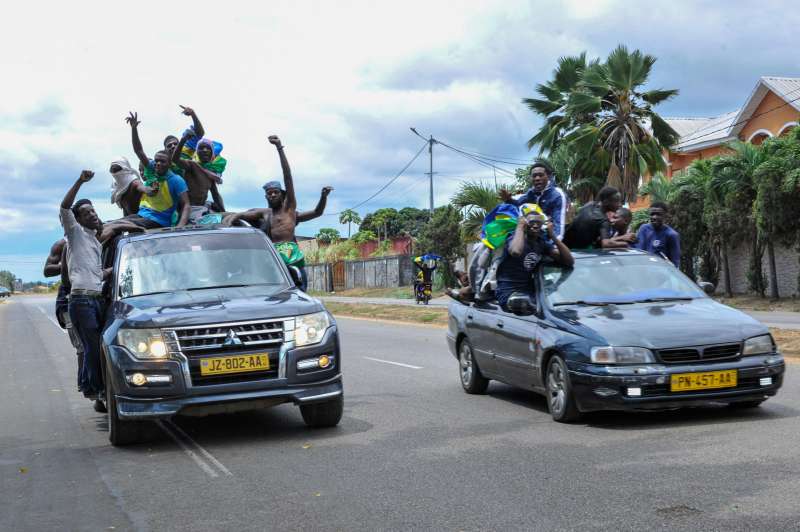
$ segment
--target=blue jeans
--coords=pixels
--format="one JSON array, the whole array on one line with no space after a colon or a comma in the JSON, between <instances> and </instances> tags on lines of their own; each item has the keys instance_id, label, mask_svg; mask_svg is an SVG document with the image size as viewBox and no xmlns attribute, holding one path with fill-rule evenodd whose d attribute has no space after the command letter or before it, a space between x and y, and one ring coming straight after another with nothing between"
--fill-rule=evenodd
<instances>
[{"instance_id":1,"label":"blue jeans","mask_svg":"<svg viewBox=\"0 0 800 532\"><path fill-rule=\"evenodd\" d=\"M80 295L71 295L69 305L69 312L71 321L81 340L84 348L84 359L78 375L79 389L86 395L100 394L103 390L103 377L101 369L101 342L103 322L103 307L101 298Z\"/></svg>"}]
</instances>

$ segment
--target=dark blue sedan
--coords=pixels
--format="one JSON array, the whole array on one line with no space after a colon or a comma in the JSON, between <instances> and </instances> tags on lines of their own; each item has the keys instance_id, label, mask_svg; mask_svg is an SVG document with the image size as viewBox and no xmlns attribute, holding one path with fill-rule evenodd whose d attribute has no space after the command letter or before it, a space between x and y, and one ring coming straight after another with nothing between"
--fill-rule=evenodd
<instances>
[{"instance_id":1,"label":"dark blue sedan","mask_svg":"<svg viewBox=\"0 0 800 532\"><path fill-rule=\"evenodd\" d=\"M576 252L574 268L543 264L535 274L536 298L511 297L508 312L491 303L450 304L447 339L451 353L458 359L460 382L467 393L484 393L492 379L545 395L554 421L573 421L585 412L607 410L662 410L722 403L735 407L756 407L780 389L786 365L766 327L748 315L714 301L692 281L663 259L635 250L604 251Z\"/></svg>"}]
</instances>

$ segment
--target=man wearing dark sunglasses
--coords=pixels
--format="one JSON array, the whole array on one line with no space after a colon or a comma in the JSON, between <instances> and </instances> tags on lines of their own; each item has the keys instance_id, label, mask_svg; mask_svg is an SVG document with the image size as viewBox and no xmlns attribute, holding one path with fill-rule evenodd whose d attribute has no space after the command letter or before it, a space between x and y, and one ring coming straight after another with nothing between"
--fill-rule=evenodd
<instances>
[{"instance_id":1,"label":"man wearing dark sunglasses","mask_svg":"<svg viewBox=\"0 0 800 532\"><path fill-rule=\"evenodd\" d=\"M504 202L513 204L517 206L528 203L538 204L548 219L552 221L555 235L559 239L563 238L565 227L565 220L568 201L566 196L562 189L556 186L552 168L546 163L542 161L536 161L531 168L530 179L531 188L520 198L514 199L509 191L502 189L500 195Z\"/></svg>"}]
</instances>

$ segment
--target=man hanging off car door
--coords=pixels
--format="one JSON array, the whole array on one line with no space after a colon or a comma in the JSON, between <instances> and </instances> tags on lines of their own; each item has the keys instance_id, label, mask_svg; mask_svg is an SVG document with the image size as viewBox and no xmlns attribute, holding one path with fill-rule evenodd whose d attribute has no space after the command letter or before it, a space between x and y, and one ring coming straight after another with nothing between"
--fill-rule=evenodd
<instances>
[{"instance_id":1,"label":"man hanging off car door","mask_svg":"<svg viewBox=\"0 0 800 532\"><path fill-rule=\"evenodd\" d=\"M533 204L523 204L520 208L520 214L514 234L506 243L506 253L497 271L497 287L495 293L499 304L505 309L507 301L512 294L521 293L530 296L534 295L533 271L543 258L548 256L564 266L570 267L575 263L572 254L559 238L554 235L553 226L547 219L538 206Z\"/></svg>"}]
</instances>

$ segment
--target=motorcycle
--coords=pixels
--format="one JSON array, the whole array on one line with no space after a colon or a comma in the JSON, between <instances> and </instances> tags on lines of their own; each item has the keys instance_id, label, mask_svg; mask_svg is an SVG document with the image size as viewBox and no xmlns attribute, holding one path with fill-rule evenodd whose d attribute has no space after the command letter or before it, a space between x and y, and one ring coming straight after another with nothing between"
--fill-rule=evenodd
<instances>
[{"instance_id":1,"label":"motorcycle","mask_svg":"<svg viewBox=\"0 0 800 532\"><path fill-rule=\"evenodd\" d=\"M414 259L414 264L419 270L415 279L413 289L416 304L422 303L427 305L432 297L432 272L437 268L437 261L441 259L439 255L427 254Z\"/></svg>"}]
</instances>

